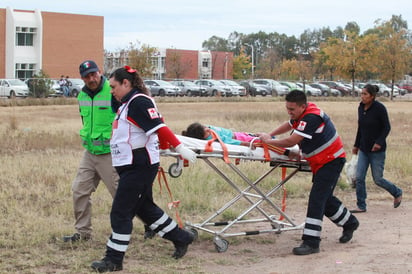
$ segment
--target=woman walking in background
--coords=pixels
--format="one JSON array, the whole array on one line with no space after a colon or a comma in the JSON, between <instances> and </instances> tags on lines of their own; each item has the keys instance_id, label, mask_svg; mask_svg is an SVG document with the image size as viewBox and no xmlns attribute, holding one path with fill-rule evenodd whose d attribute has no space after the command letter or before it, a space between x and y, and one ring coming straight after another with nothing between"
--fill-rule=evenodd
<instances>
[{"instance_id":1,"label":"woman walking in background","mask_svg":"<svg viewBox=\"0 0 412 274\"><path fill-rule=\"evenodd\" d=\"M361 101L358 108L358 128L354 146L352 150L352 154L358 154L358 160L356 174L356 183L357 209L351 211L354 213L366 212L367 208L366 203L366 184L365 179L369 165L371 166L371 170L374 183L389 192L394 198L394 209L400 206L402 198L402 190L389 181L383 178L386 153L386 140L391 128L387 111L385 106L380 102L376 101L376 97L379 89L376 85L367 84L362 90L361 95Z\"/></svg>"}]
</instances>

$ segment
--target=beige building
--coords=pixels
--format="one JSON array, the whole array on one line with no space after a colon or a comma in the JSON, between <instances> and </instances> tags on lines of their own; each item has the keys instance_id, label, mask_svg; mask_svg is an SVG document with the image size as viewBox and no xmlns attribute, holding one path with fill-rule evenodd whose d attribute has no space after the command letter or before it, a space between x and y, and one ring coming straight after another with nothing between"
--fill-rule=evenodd
<instances>
[{"instance_id":1,"label":"beige building","mask_svg":"<svg viewBox=\"0 0 412 274\"><path fill-rule=\"evenodd\" d=\"M52 78L58 78L62 75L66 75L72 78L79 78L78 66L83 60L90 59L94 60L103 69L104 59L104 16L96 16L60 13L40 11L19 10L8 8L0 8L0 78L14 78L27 79L41 70Z\"/></svg>"}]
</instances>

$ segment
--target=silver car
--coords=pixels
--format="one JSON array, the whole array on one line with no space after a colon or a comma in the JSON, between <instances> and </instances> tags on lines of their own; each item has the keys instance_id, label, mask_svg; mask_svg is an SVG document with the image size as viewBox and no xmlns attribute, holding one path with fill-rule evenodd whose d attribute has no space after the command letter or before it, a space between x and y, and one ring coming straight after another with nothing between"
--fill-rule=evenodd
<instances>
[{"instance_id":1,"label":"silver car","mask_svg":"<svg viewBox=\"0 0 412 274\"><path fill-rule=\"evenodd\" d=\"M73 97L77 97L80 92L85 84L83 80L78 78L73 78L75 79L69 79L69 80L71 84L69 87L69 95Z\"/></svg>"},{"instance_id":2,"label":"silver car","mask_svg":"<svg viewBox=\"0 0 412 274\"><path fill-rule=\"evenodd\" d=\"M231 96L232 94L232 90L231 88L216 80L208 79L203 79L193 82L197 85L202 89L206 90L208 95L211 96L221 95L224 96Z\"/></svg>"},{"instance_id":3,"label":"silver car","mask_svg":"<svg viewBox=\"0 0 412 274\"><path fill-rule=\"evenodd\" d=\"M296 83L297 86L301 88L301 90L304 90L305 88L305 92L307 96L320 96L322 95L322 91L318 88L313 87L306 83L303 87L303 83Z\"/></svg>"},{"instance_id":4,"label":"silver car","mask_svg":"<svg viewBox=\"0 0 412 274\"><path fill-rule=\"evenodd\" d=\"M201 88L195 84L191 81L183 80L177 80L170 82L180 88L182 91L182 95L191 96L206 96L206 90Z\"/></svg>"},{"instance_id":5,"label":"silver car","mask_svg":"<svg viewBox=\"0 0 412 274\"><path fill-rule=\"evenodd\" d=\"M181 92L180 88L174 85L169 82L162 80L144 80L144 83L146 86L150 91L153 97L154 96L177 96Z\"/></svg>"},{"instance_id":6,"label":"silver car","mask_svg":"<svg viewBox=\"0 0 412 274\"><path fill-rule=\"evenodd\" d=\"M280 84L279 82L271 79L256 79L252 81L254 82L254 83L262 85L266 87L271 91L271 95L274 96L281 96L285 95L289 92L289 88Z\"/></svg>"}]
</instances>

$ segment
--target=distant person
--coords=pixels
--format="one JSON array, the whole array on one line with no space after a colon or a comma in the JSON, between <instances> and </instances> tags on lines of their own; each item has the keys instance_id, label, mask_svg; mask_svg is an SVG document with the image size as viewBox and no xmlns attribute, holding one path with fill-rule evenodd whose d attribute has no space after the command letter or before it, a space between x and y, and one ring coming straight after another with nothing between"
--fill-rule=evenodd
<instances>
[{"instance_id":1,"label":"distant person","mask_svg":"<svg viewBox=\"0 0 412 274\"><path fill-rule=\"evenodd\" d=\"M379 86L368 84L362 89L361 96L361 101L358 107L358 127L355 142L352 153L358 156L356 175L356 186L357 208L351 211L354 213L366 212L367 208L366 201L366 184L365 179L369 165L371 167L371 171L374 183L389 192L394 197L393 205L395 209L400 206L402 199L402 190L389 181L383 178L384 167L385 163L387 145L386 140L391 128L387 110L385 106L380 102L375 100L379 90Z\"/></svg>"},{"instance_id":2,"label":"distant person","mask_svg":"<svg viewBox=\"0 0 412 274\"><path fill-rule=\"evenodd\" d=\"M69 78L69 76L66 76L65 81L66 83L65 84L67 88L66 87L66 92L65 96L67 97L71 96L70 91L72 84Z\"/></svg>"},{"instance_id":3,"label":"distant person","mask_svg":"<svg viewBox=\"0 0 412 274\"><path fill-rule=\"evenodd\" d=\"M110 151L110 141L112 129L112 125L119 103L115 100L110 92L111 89L108 80L103 76L96 63L90 59L81 63L79 67L80 75L85 84L77 98L79 105L80 114L82 121L82 126L80 133L82 144L85 149L75 178L72 185L75 223L76 234L62 237L65 242L76 242L82 240L86 241L92 238L92 225L91 220L92 206L91 195L97 188L101 180L105 184L111 196L115 196L119 178L117 173L113 166Z\"/></svg>"},{"instance_id":4,"label":"distant person","mask_svg":"<svg viewBox=\"0 0 412 274\"><path fill-rule=\"evenodd\" d=\"M58 81L62 94L64 95L62 96L67 96L68 92L68 89L65 77L63 76L65 75L61 75L59 82Z\"/></svg>"},{"instance_id":5,"label":"distant person","mask_svg":"<svg viewBox=\"0 0 412 274\"><path fill-rule=\"evenodd\" d=\"M130 242L133 225L133 220L135 216L139 218L161 237L172 242L175 248L172 258L179 259L185 255L189 246L194 240L193 233L180 228L173 219L168 216L164 211L155 204L152 193L153 182L157 175L160 161L159 143L170 143L183 158L193 163L196 159L196 153L184 146L164 122L150 94L137 71L129 67L117 68L110 76L110 85L113 96L122 103L119 109L113 125L113 132L111 142L112 161L120 177L119 185L112 206L110 217L112 232L107 242L105 255L103 259L92 263L91 267L98 272L108 272L122 270L124 257Z\"/></svg>"},{"instance_id":6,"label":"distant person","mask_svg":"<svg viewBox=\"0 0 412 274\"><path fill-rule=\"evenodd\" d=\"M308 162L311 168L313 174L307 209L306 219L302 237L302 242L300 246L293 248L293 254L298 255L307 255L320 252L320 238L323 225L323 216L327 217L338 226L343 227L343 232L338 242L345 243L352 239L354 231L358 228L359 224L357 219L342 203L333 193L342 170L345 163L345 153L341 139L337 132L333 123L329 117L320 109L315 104L308 102L305 93L300 90L292 90L286 96L286 109L291 119L285 122L268 134L264 133L260 134L262 142L281 147L287 147L299 145L302 151L302 155ZM289 136L282 139L272 139L272 136L283 134L293 130Z\"/></svg>"}]
</instances>

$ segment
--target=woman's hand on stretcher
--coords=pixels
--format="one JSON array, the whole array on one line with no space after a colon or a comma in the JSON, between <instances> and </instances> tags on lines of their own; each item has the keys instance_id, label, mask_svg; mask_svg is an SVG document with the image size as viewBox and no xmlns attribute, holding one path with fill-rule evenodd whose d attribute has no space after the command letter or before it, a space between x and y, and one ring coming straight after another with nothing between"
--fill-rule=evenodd
<instances>
[{"instance_id":1,"label":"woman's hand on stretcher","mask_svg":"<svg viewBox=\"0 0 412 274\"><path fill-rule=\"evenodd\" d=\"M180 144L175 148L178 153L185 159L192 163L195 163L197 159L196 155L198 155L195 152L190 149L186 147L182 144Z\"/></svg>"}]
</instances>

